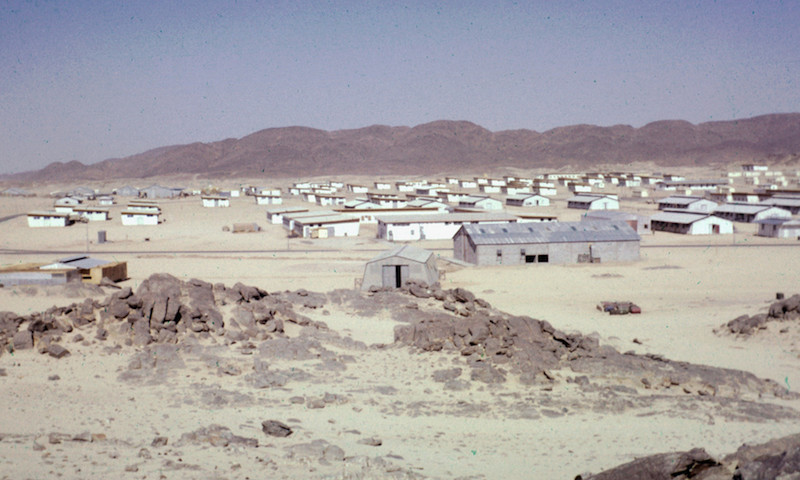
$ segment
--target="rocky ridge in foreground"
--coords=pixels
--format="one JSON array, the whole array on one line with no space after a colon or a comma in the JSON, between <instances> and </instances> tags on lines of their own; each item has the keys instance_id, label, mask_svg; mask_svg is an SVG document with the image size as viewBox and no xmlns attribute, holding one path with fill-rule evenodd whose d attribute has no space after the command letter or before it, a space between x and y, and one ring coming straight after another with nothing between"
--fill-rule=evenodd
<instances>
[{"instance_id":1,"label":"rocky ridge in foreground","mask_svg":"<svg viewBox=\"0 0 800 480\"><path fill-rule=\"evenodd\" d=\"M656 414L706 423L799 421L800 415L793 407L797 396L774 382L741 371L677 362L654 355L625 354L600 343L596 337L560 331L544 320L506 314L468 291L410 283L401 289L337 290L325 294L305 291L269 292L239 283L230 286L160 274L149 277L135 290L123 287L100 300L93 299L28 315L0 312L0 340L18 359L37 351L48 355L55 369L75 351L95 350L124 358L124 364L107 380L126 391L167 393L166 412L194 409L202 413L194 426L164 423L148 416L160 433L147 439L81 432L20 436L0 433L0 450L4 442L34 442L34 449L57 445L102 449L101 442L141 453L128 467L146 472L170 462L169 469L189 468L176 462L178 457L203 471L203 448L222 449L230 458L245 459L266 454L273 460L249 467L274 472L304 472L302 476L325 476L346 469L365 477L414 478L423 474L393 453L391 431L356 427L363 409L379 412L382 417L406 421L428 417L482 419L493 418L531 420L567 417L589 411L601 416L629 412L638 417ZM334 330L324 321L337 315L358 315L366 326L385 315L396 323L393 343L370 345ZM383 362L383 376L366 382L353 372ZM334 434L323 434L311 419L324 411ZM416 388L408 379L422 376L433 386ZM221 425L219 418L241 415L240 424ZM344 417L357 424L338 426ZM268 418L250 412L269 411Z\"/></svg>"}]
</instances>

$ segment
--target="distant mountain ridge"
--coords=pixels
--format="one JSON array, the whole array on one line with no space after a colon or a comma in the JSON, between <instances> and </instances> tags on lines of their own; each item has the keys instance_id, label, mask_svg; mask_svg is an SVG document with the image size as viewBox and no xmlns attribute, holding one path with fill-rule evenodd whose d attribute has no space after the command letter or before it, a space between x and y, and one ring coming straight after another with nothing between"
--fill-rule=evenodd
<instances>
[{"instance_id":1,"label":"distant mountain ridge","mask_svg":"<svg viewBox=\"0 0 800 480\"><path fill-rule=\"evenodd\" d=\"M765 115L742 120L709 122L696 125L680 120L657 121L638 128L625 125L610 126L576 125L556 128L541 133L524 129L493 132L471 122L442 120L411 127L371 126L359 129L327 131L304 127L270 128L236 139L162 147L128 157L111 159L88 165L76 161L54 163L40 170L0 177L14 181L91 180L121 178L144 178L178 174L202 174L225 177L265 175L283 177L300 177L348 174L423 174L466 171L489 171L502 168L563 168L590 169L598 165L649 162L666 167L683 166L713 166L739 162L758 162L773 163L800 158L800 113Z\"/></svg>"}]
</instances>

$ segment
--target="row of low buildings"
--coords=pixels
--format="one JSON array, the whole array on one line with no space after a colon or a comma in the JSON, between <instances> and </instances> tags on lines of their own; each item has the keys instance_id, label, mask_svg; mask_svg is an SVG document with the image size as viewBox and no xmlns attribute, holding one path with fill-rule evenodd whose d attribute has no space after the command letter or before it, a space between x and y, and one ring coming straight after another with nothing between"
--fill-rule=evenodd
<instances>
[{"instance_id":1,"label":"row of low buildings","mask_svg":"<svg viewBox=\"0 0 800 480\"><path fill-rule=\"evenodd\" d=\"M51 211L32 211L27 213L28 227L65 227L71 225L77 221L106 221L110 219L108 207L73 205L63 205ZM120 212L121 223L126 226L149 225L156 225L160 223L161 209L158 204L147 200L131 200L125 209Z\"/></svg>"}]
</instances>

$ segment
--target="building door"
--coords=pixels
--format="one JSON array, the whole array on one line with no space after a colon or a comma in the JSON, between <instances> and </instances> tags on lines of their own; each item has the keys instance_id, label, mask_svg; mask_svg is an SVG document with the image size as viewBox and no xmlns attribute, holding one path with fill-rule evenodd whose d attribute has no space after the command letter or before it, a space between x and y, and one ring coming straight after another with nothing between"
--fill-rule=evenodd
<instances>
[{"instance_id":1,"label":"building door","mask_svg":"<svg viewBox=\"0 0 800 480\"><path fill-rule=\"evenodd\" d=\"M714 224L713 226L712 224L712 234L720 234L720 227L718 224Z\"/></svg>"},{"instance_id":2,"label":"building door","mask_svg":"<svg viewBox=\"0 0 800 480\"><path fill-rule=\"evenodd\" d=\"M409 265L384 265L382 268L382 286L393 288L400 288L408 278L409 274Z\"/></svg>"}]
</instances>

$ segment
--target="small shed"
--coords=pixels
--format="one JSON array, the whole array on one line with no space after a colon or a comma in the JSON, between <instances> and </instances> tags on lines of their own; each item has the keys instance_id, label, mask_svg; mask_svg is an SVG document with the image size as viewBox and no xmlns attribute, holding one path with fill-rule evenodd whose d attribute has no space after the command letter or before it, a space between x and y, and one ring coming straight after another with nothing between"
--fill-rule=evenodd
<instances>
[{"instance_id":1,"label":"small shed","mask_svg":"<svg viewBox=\"0 0 800 480\"><path fill-rule=\"evenodd\" d=\"M431 285L439 280L439 275L434 254L429 251L408 245L404 245L383 252L366 263L361 290L366 290L373 286L396 288L403 286L407 280L419 281Z\"/></svg>"}]
</instances>

